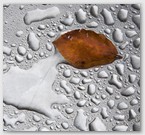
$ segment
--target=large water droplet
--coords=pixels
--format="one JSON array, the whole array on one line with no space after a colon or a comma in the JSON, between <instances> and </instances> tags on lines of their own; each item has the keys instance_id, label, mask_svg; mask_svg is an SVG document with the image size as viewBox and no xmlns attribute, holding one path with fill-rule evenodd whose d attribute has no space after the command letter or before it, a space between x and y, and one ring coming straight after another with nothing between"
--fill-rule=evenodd
<instances>
[{"instance_id":1,"label":"large water droplet","mask_svg":"<svg viewBox=\"0 0 145 135\"><path fill-rule=\"evenodd\" d=\"M61 23L67 26L71 26L73 24L74 20L71 15L68 15L64 20L60 21Z\"/></svg>"},{"instance_id":2,"label":"large water droplet","mask_svg":"<svg viewBox=\"0 0 145 135\"><path fill-rule=\"evenodd\" d=\"M94 84L90 84L88 87L88 91L87 91L89 95L91 95L95 94L96 90L96 86Z\"/></svg>"},{"instance_id":3,"label":"large water droplet","mask_svg":"<svg viewBox=\"0 0 145 135\"><path fill-rule=\"evenodd\" d=\"M81 9L80 9L75 13L77 22L83 24L81 23L85 23L87 18L86 16L86 12L85 12Z\"/></svg>"},{"instance_id":4,"label":"large water droplet","mask_svg":"<svg viewBox=\"0 0 145 135\"><path fill-rule=\"evenodd\" d=\"M117 16L118 16L118 19L123 22L126 22L128 17L128 10L124 9L120 9Z\"/></svg>"},{"instance_id":5,"label":"large water droplet","mask_svg":"<svg viewBox=\"0 0 145 135\"><path fill-rule=\"evenodd\" d=\"M25 24L29 25L33 22L36 22L41 21L45 19L49 19L54 18L59 14L60 14L60 12L58 8L56 7L49 7L51 8L43 9L45 10L39 9L37 7L37 9L30 11L29 11L25 14L24 19Z\"/></svg>"},{"instance_id":6,"label":"large water droplet","mask_svg":"<svg viewBox=\"0 0 145 135\"><path fill-rule=\"evenodd\" d=\"M87 131L88 130L87 125L87 116L84 115L84 110L80 109L77 111L77 114L74 121L74 126L80 130L85 131Z\"/></svg>"},{"instance_id":7,"label":"large water droplet","mask_svg":"<svg viewBox=\"0 0 145 135\"><path fill-rule=\"evenodd\" d=\"M110 84L115 86L119 89L123 88L122 87L122 83L120 81L119 83L118 76L115 74L114 73L111 77L111 79L109 81Z\"/></svg>"},{"instance_id":8,"label":"large water droplet","mask_svg":"<svg viewBox=\"0 0 145 135\"><path fill-rule=\"evenodd\" d=\"M27 41L29 45L29 49L30 48L34 51L36 51L40 48L39 41L36 36L34 32L31 32L28 34Z\"/></svg>"},{"instance_id":9,"label":"large water droplet","mask_svg":"<svg viewBox=\"0 0 145 135\"><path fill-rule=\"evenodd\" d=\"M140 15L135 15L132 17L132 21L136 24L139 29L140 29Z\"/></svg>"},{"instance_id":10,"label":"large water droplet","mask_svg":"<svg viewBox=\"0 0 145 135\"><path fill-rule=\"evenodd\" d=\"M140 57L136 56L137 55L132 55L130 58L131 63L133 68L136 69L140 69Z\"/></svg>"},{"instance_id":11,"label":"large water droplet","mask_svg":"<svg viewBox=\"0 0 145 135\"><path fill-rule=\"evenodd\" d=\"M90 131L106 131L107 130L105 124L101 121L99 117L96 117L89 125Z\"/></svg>"},{"instance_id":12,"label":"large water droplet","mask_svg":"<svg viewBox=\"0 0 145 135\"><path fill-rule=\"evenodd\" d=\"M116 28L113 32L113 34L112 35L115 42L122 43L123 41L123 35L122 31L118 28Z\"/></svg>"},{"instance_id":13,"label":"large water droplet","mask_svg":"<svg viewBox=\"0 0 145 135\"><path fill-rule=\"evenodd\" d=\"M110 12L106 9L104 8L101 13L103 15L105 24L108 25L113 25L115 23L112 15L111 12Z\"/></svg>"},{"instance_id":14,"label":"large water droplet","mask_svg":"<svg viewBox=\"0 0 145 135\"><path fill-rule=\"evenodd\" d=\"M26 53L26 48L22 46L19 46L17 50L20 55L24 56Z\"/></svg>"},{"instance_id":15,"label":"large water droplet","mask_svg":"<svg viewBox=\"0 0 145 135\"><path fill-rule=\"evenodd\" d=\"M133 87L131 87L127 88L127 89L122 91L121 94L124 96L130 96L134 94L135 90Z\"/></svg>"},{"instance_id":16,"label":"large water droplet","mask_svg":"<svg viewBox=\"0 0 145 135\"><path fill-rule=\"evenodd\" d=\"M98 17L99 13L98 12L98 6L93 6L90 8L90 12L92 16L97 17Z\"/></svg>"}]
</instances>

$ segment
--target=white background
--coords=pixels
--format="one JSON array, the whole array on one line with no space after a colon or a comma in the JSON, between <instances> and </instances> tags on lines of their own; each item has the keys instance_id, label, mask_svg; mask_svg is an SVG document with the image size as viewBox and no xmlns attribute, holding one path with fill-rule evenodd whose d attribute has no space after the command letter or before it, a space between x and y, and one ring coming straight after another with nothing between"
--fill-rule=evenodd
<instances>
[{"instance_id":1,"label":"white background","mask_svg":"<svg viewBox=\"0 0 145 135\"><path fill-rule=\"evenodd\" d=\"M145 135L145 109L144 105L145 99L145 84L144 80L145 74L145 60L144 62L145 54L145 36L144 38L145 32L145 0L104 0L0 0L0 70L1 68L0 73L0 135L30 135L34 134L41 135L51 135L51 134L55 135L59 134L60 135L76 135L74 134L80 135L84 134L88 135L92 134L112 134L118 135L125 134L132 134L136 135L140 134L141 135ZM29 4L36 3L48 3L53 4L51 3L64 4L94 4L132 4L137 3L141 4L141 101L142 99L141 110L141 132L3 132L3 102L2 83L2 55L3 37L3 4L7 4L5 3L13 3L17 4L21 3L26 4L31 3Z\"/></svg>"}]
</instances>

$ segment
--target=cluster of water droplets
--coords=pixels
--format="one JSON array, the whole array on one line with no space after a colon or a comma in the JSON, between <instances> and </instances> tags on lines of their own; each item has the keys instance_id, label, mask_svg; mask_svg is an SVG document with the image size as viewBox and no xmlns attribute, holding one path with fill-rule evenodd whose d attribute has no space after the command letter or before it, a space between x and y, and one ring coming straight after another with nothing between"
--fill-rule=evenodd
<instances>
[{"instance_id":1,"label":"cluster of water droplets","mask_svg":"<svg viewBox=\"0 0 145 135\"><path fill-rule=\"evenodd\" d=\"M119 5L94 5L90 4L80 5L47 5L49 4L35 5L31 4L29 5L4 5L4 27L3 64L4 62L3 69L4 73L9 72L10 66L18 66L26 70L32 67L34 63L51 56L55 51L52 43L61 33L78 28L84 28L93 30L99 33L105 34L108 38L114 42L118 50L119 54L123 56L123 59L115 61L114 63L98 67L85 70L76 69L66 64L61 64L57 66L58 74L53 86L53 91L58 94L64 94L71 102L64 104L53 104L51 109L57 109L66 119L59 117L56 119L51 119L37 112L31 112L27 110L19 110L12 106L4 104L4 130L9 131L90 131L132 131L140 130L140 5L136 4L130 5L123 4ZM67 40L71 40L70 36Z\"/></svg>"}]
</instances>

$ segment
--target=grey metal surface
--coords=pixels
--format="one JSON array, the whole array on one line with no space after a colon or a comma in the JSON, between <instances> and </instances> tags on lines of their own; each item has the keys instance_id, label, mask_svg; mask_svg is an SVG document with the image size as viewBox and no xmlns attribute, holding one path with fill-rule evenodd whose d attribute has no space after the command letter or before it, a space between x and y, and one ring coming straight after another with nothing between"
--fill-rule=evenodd
<instances>
[{"instance_id":1,"label":"grey metal surface","mask_svg":"<svg viewBox=\"0 0 145 135\"><path fill-rule=\"evenodd\" d=\"M4 49L3 62L3 74L4 112L4 131L133 131L140 130L140 5L136 4L132 5L120 4L122 5L95 5L91 4L73 5L60 4L56 5L46 4L33 4L25 5L13 4L11 5L4 5L3 24ZM73 68L72 66L64 64L55 65L54 61L58 61L58 56L54 57L54 48L52 43L61 33L79 28L90 29L98 33L103 33L115 44L119 54L123 56L123 59L117 60L110 64L84 70ZM53 63L57 70L51 70L52 65L49 63Z\"/></svg>"}]
</instances>

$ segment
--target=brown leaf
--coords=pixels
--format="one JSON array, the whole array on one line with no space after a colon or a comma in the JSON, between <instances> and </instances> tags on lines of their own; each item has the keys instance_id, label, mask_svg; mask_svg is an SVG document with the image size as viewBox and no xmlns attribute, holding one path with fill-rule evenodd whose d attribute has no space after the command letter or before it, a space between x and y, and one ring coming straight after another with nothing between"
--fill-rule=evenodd
<instances>
[{"instance_id":1,"label":"brown leaf","mask_svg":"<svg viewBox=\"0 0 145 135\"><path fill-rule=\"evenodd\" d=\"M116 48L112 42L102 34L98 34L91 30L79 29L78 29L66 33L62 35L56 40L53 42L55 47L56 47L69 64L70 64L74 67L81 69L91 68L91 67L108 64L119 58L122 58L117 55L118 53Z\"/></svg>"}]
</instances>

